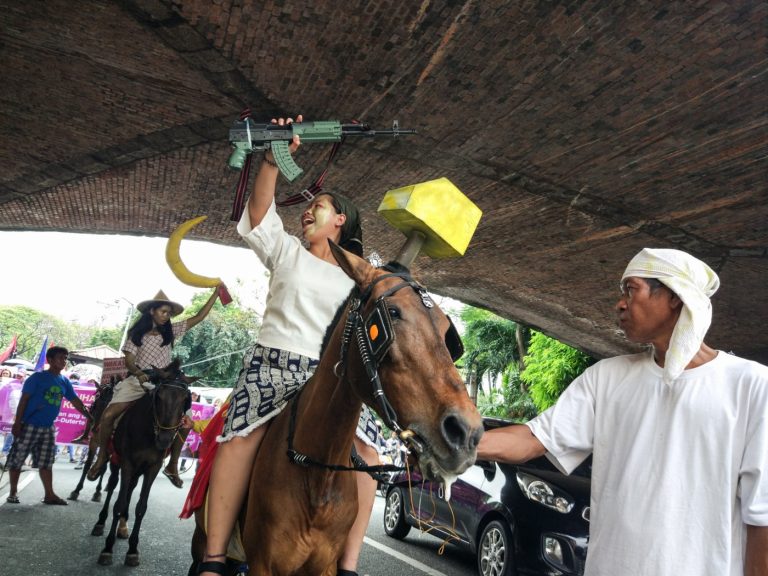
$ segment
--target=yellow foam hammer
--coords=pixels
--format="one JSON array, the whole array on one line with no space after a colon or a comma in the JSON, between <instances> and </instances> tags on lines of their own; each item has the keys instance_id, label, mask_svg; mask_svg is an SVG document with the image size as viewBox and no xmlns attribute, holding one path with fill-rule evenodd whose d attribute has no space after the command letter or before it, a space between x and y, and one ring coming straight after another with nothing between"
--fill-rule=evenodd
<instances>
[{"instance_id":1,"label":"yellow foam hammer","mask_svg":"<svg viewBox=\"0 0 768 576\"><path fill-rule=\"evenodd\" d=\"M482 215L482 211L449 180L444 177L438 179L390 190L384 196L378 211L389 223L410 238L416 235L423 236L423 242L416 251L434 258L449 258L463 256L470 242ZM406 265L410 263L400 261Z\"/></svg>"}]
</instances>

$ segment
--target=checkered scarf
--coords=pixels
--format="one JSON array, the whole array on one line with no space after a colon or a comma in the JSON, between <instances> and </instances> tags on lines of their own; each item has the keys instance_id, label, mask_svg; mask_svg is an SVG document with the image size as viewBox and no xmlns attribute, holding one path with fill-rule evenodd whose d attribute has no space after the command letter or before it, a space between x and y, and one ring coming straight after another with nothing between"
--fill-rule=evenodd
<instances>
[{"instance_id":1,"label":"checkered scarf","mask_svg":"<svg viewBox=\"0 0 768 576\"><path fill-rule=\"evenodd\" d=\"M715 272L705 263L682 251L670 249L652 249L646 248L637 254L629 263L622 277L622 283L626 277L655 278L672 290L683 302L683 308L673 332L668 350L665 357L664 380L668 385L679 376L698 351L711 322L712 312L710 298L719 288L719 279Z\"/></svg>"}]
</instances>

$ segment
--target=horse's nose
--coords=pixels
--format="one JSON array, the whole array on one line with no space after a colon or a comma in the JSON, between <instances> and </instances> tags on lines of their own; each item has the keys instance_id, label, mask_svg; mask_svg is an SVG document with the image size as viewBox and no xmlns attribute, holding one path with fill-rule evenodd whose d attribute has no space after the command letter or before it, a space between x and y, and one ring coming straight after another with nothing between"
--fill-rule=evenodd
<instances>
[{"instance_id":1,"label":"horse's nose","mask_svg":"<svg viewBox=\"0 0 768 576\"><path fill-rule=\"evenodd\" d=\"M449 446L456 450L471 450L475 449L482 435L482 428L474 429L461 417L454 414L449 414L443 418L441 425L441 431L444 439Z\"/></svg>"}]
</instances>

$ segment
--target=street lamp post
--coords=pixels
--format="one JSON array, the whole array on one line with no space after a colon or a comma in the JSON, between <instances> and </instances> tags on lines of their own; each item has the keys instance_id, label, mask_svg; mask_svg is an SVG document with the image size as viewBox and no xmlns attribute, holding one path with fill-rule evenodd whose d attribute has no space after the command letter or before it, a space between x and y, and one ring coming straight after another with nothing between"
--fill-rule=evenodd
<instances>
[{"instance_id":1,"label":"street lamp post","mask_svg":"<svg viewBox=\"0 0 768 576\"><path fill-rule=\"evenodd\" d=\"M127 334L132 316L135 308L135 305L130 301L123 297L118 297L129 304L129 308L122 337L119 348L118 352L122 352L122 350L127 338ZM118 300L115 300L115 304L119 303Z\"/></svg>"}]
</instances>

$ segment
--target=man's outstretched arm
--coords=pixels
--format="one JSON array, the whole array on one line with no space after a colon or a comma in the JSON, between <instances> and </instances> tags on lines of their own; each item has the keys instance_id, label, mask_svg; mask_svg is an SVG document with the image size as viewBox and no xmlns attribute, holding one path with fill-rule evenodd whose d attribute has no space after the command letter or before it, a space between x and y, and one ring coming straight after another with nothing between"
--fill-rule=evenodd
<instances>
[{"instance_id":1,"label":"man's outstretched arm","mask_svg":"<svg viewBox=\"0 0 768 576\"><path fill-rule=\"evenodd\" d=\"M764 526L760 526L748 525L745 565L744 572L745 576L763 576L768 574L768 527Z\"/></svg>"},{"instance_id":2,"label":"man's outstretched arm","mask_svg":"<svg viewBox=\"0 0 768 576\"><path fill-rule=\"evenodd\" d=\"M479 444L477 454L477 460L489 460L513 463L522 463L545 454L546 448L533 434L528 426L522 425L512 425L510 426L486 431Z\"/></svg>"}]
</instances>

